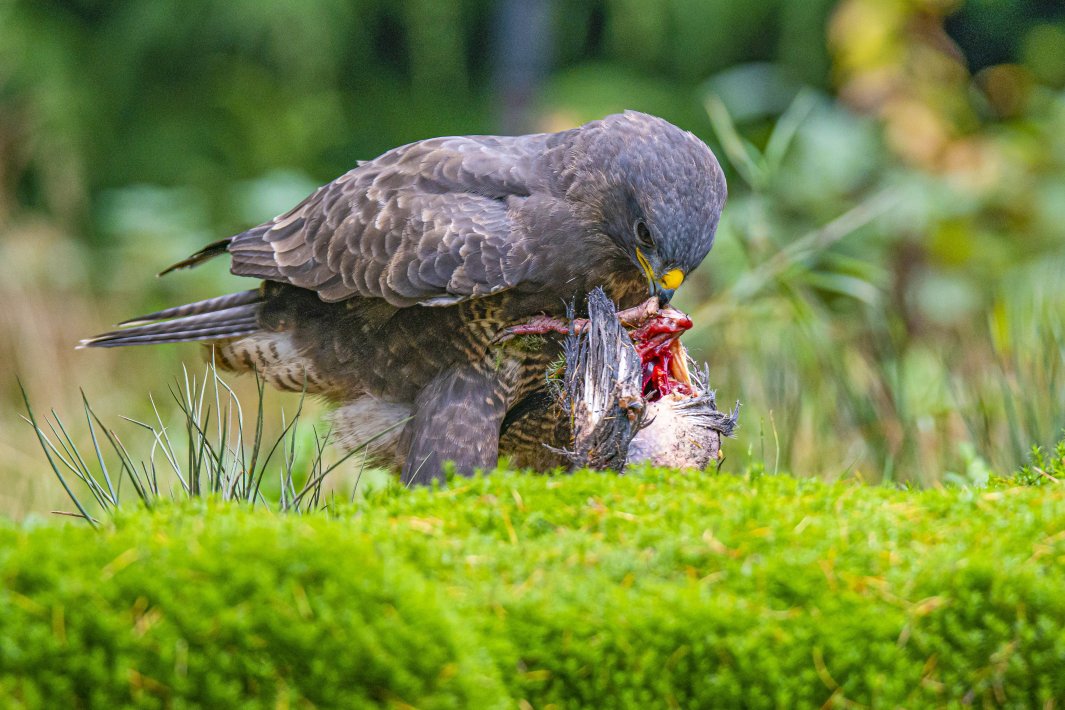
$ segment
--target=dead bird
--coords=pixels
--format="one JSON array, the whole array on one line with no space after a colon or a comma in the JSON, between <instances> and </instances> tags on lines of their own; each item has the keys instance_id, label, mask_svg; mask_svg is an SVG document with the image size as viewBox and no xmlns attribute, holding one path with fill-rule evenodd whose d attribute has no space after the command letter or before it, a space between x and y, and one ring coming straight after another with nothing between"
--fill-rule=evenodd
<instances>
[{"instance_id":1,"label":"dead bird","mask_svg":"<svg viewBox=\"0 0 1065 710\"><path fill-rule=\"evenodd\" d=\"M717 410L715 392L708 387L708 369L696 370L679 337L693 325L689 317L673 307L660 307L655 299L619 313L604 292L598 288L588 296L588 318L566 321L541 317L509 329L508 335L565 333L564 360L548 378L550 394L530 406L516 408L518 415L504 426L500 450L510 454L514 465L543 468L553 455L558 466L619 470L644 462L659 466L702 469L721 460L721 438L731 436L737 424L738 404L730 413Z\"/></svg>"}]
</instances>

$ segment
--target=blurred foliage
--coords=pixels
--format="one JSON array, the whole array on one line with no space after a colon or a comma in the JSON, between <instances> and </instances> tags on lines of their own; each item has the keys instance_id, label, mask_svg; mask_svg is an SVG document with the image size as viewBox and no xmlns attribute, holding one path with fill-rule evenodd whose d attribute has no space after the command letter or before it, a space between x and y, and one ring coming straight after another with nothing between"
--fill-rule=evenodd
<instances>
[{"instance_id":1,"label":"blurred foliage","mask_svg":"<svg viewBox=\"0 0 1065 710\"><path fill-rule=\"evenodd\" d=\"M697 317L692 350L711 363L723 397L744 400L744 426L725 466L757 463L828 477L855 470L866 476L933 483L982 461L998 472L1016 469L1033 444L1049 445L1065 427L1065 282L1065 8L1053 0L772 0L755 4L734 0L551 0L551 54L533 95L514 99L502 59L515 39L501 34L498 12L508 0L266 0L262 2L11 0L0 5L0 299L0 397L12 405L0 414L0 512L44 508L62 495L44 474L32 430L17 420L15 374L22 376L35 400L79 412L82 386L99 410L146 418L144 392L164 389L193 347L78 354L69 348L79 338L135 313L246 286L219 263L159 281L152 274L207 242L289 208L315 186L394 145L434 135L496 131L506 102L518 99L531 127L554 131L628 107L656 113L702 136L716 151L729 173L731 195L714 253L677 297Z\"/></svg>"},{"instance_id":2,"label":"blurred foliage","mask_svg":"<svg viewBox=\"0 0 1065 710\"><path fill-rule=\"evenodd\" d=\"M799 93L777 120L761 120L743 87L783 85L781 79L758 79L749 66L726 71L708 82L708 106L727 158L748 190L733 190L720 246L708 266L717 282L693 317L726 355L714 355L718 382L742 382L744 399L763 409L764 429L773 429L774 458L787 466L829 475L851 467L871 476L935 482L953 468L969 468L975 450L1001 470L1012 470L1033 441L1050 444L1065 426L1065 288L1059 275L1065 272L1065 100L1060 85L1040 83L1038 69L1021 64L989 67L971 76L956 44L943 31L944 16L956 8L951 3L888 3L851 0L838 6L827 24L838 98ZM1062 25L1032 24L1031 33Z\"/></svg>"}]
</instances>

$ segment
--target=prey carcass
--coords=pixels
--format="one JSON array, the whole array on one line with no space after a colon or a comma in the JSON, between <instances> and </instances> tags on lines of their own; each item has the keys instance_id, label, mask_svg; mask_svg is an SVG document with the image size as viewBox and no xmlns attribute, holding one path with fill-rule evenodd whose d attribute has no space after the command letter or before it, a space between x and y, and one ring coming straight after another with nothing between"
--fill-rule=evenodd
<instances>
[{"instance_id":1,"label":"prey carcass","mask_svg":"<svg viewBox=\"0 0 1065 710\"><path fill-rule=\"evenodd\" d=\"M552 456L573 468L618 469L646 462L665 467L703 469L722 460L721 439L731 435L737 423L738 407L729 412L718 411L714 391L709 388L707 369L696 370L679 337L693 325L689 317L672 306L660 307L655 299L620 313L599 288L588 295L588 319L536 319L509 329L509 335L565 334L563 361L548 376L548 394L509 422L518 433L503 432L502 449L511 441L541 438L544 451L538 455L534 447L514 445L514 464L541 468Z\"/></svg>"}]
</instances>

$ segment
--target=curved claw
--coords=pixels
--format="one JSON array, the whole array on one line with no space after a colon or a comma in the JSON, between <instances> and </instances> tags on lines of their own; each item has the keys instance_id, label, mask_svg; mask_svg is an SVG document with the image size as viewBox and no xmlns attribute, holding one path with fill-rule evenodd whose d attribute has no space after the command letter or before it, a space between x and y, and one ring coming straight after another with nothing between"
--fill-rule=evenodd
<instances>
[{"instance_id":1,"label":"curved claw","mask_svg":"<svg viewBox=\"0 0 1065 710\"><path fill-rule=\"evenodd\" d=\"M506 327L493 337L491 344L497 345L523 335L543 335L549 333L556 333L564 335L586 333L588 326L588 319L580 318L569 321L562 318L544 315L537 315L521 323ZM647 320L661 312L663 308L657 298L650 298L636 306L617 312L617 317L626 328L633 328L643 325Z\"/></svg>"},{"instance_id":2,"label":"curved claw","mask_svg":"<svg viewBox=\"0 0 1065 710\"><path fill-rule=\"evenodd\" d=\"M502 343L519 336L526 335L541 335L549 333L557 333L565 335L570 333L570 322L563 319L544 315L535 316L524 322L504 328L491 341L493 345ZM577 332L583 332L583 328L587 328L587 320L579 319L572 322ZM583 327L579 324L583 321Z\"/></svg>"}]
</instances>

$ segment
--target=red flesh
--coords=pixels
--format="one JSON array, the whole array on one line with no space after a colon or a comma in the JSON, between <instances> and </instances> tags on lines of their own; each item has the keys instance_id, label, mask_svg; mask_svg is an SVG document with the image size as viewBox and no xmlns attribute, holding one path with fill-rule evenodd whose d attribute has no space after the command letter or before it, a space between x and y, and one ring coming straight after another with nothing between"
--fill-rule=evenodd
<instances>
[{"instance_id":1,"label":"red flesh","mask_svg":"<svg viewBox=\"0 0 1065 710\"><path fill-rule=\"evenodd\" d=\"M641 360L643 368L642 394L649 401L655 401L673 392L692 397L695 393L690 383L678 380L673 374L673 366L675 359L685 357L678 341L681 334L692 327L692 321L686 314L670 306L659 309L657 299L650 299L639 306L617 313L625 328L632 328L630 334ZM505 328L496 338L496 342L502 342L518 335L556 333L567 334L571 329L571 323L553 316L539 315L531 318L526 322ZM585 318L572 321L572 332L580 333L586 330L588 322Z\"/></svg>"},{"instance_id":2,"label":"red flesh","mask_svg":"<svg viewBox=\"0 0 1065 710\"><path fill-rule=\"evenodd\" d=\"M682 357L682 350L673 346L681 334L692 327L692 321L687 315L673 308L667 308L653 315L642 325L630 333L643 365L643 393L648 401L655 401L673 392L690 396L694 394L691 385L677 380L672 373L673 358Z\"/></svg>"}]
</instances>

